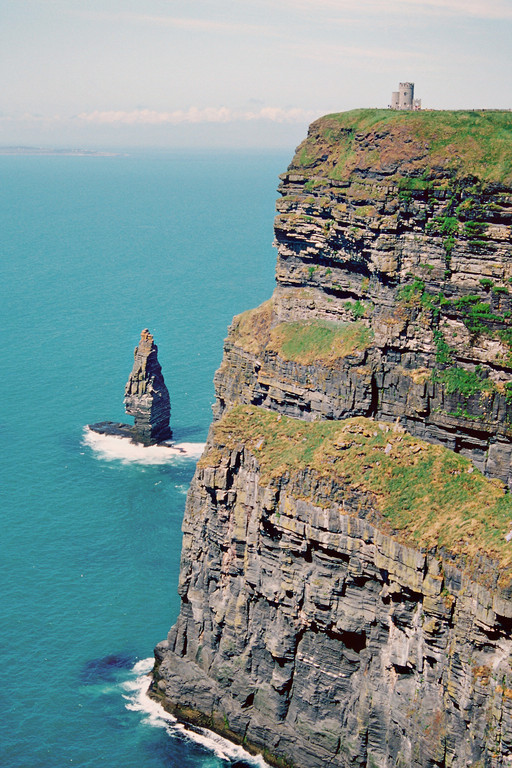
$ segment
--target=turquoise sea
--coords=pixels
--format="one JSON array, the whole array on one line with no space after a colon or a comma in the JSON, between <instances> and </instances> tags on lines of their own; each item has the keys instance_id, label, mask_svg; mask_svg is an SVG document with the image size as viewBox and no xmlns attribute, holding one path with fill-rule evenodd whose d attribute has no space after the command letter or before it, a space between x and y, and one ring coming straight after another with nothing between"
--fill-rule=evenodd
<instances>
[{"instance_id":1,"label":"turquoise sea","mask_svg":"<svg viewBox=\"0 0 512 768\"><path fill-rule=\"evenodd\" d=\"M134 152L111 157L0 156L2 387L0 426L2 461L0 632L0 767L5 768L165 768L218 768L245 757L207 736L193 740L150 707L142 692L154 645L165 637L178 612L177 586L185 496L211 418L212 378L222 356L222 342L232 315L265 301L272 291L275 260L272 228L278 176L288 164L292 151L259 154ZM162 460L138 453L84 442L84 425L101 420L125 420L122 397L142 328L153 332L172 403L172 425L177 442L191 443L187 457Z\"/></svg>"}]
</instances>

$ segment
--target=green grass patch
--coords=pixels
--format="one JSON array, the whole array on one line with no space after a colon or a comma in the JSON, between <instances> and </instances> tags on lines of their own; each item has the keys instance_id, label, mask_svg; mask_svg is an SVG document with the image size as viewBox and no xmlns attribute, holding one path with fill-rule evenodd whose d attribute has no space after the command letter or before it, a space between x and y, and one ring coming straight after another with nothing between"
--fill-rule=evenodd
<instances>
[{"instance_id":1,"label":"green grass patch","mask_svg":"<svg viewBox=\"0 0 512 768\"><path fill-rule=\"evenodd\" d=\"M411 193L415 191L425 192L431 189L433 185L432 182L424 178L406 177L399 180L399 198L406 200L411 200L413 196Z\"/></svg>"},{"instance_id":2,"label":"green grass patch","mask_svg":"<svg viewBox=\"0 0 512 768\"><path fill-rule=\"evenodd\" d=\"M432 187L446 187L446 179L437 178L431 169L441 167L447 170L449 179L475 177L484 182L512 183L512 113L504 110L465 111L397 111L385 109L359 109L346 112L327 115L312 124L308 137L299 147L292 165L308 174L309 169L316 178L327 177L336 180L349 180L355 168L388 166L392 163L398 163L397 178L402 191L428 190ZM356 140L356 136L370 139L364 144Z\"/></svg>"},{"instance_id":3,"label":"green grass patch","mask_svg":"<svg viewBox=\"0 0 512 768\"><path fill-rule=\"evenodd\" d=\"M425 282L418 278L414 278L413 282L406 284L399 288L397 295L397 300L403 303L407 306L415 306L420 304L425 293Z\"/></svg>"},{"instance_id":4,"label":"green grass patch","mask_svg":"<svg viewBox=\"0 0 512 768\"><path fill-rule=\"evenodd\" d=\"M269 300L256 309L249 310L235 317L232 324L229 337L236 345L253 354L262 354L268 349L286 360L306 364L321 362L327 365L333 364L338 360L356 352L364 350L370 346L373 340L373 333L362 321L348 322L333 322L321 320L286 322L273 326L273 301ZM351 307L355 318L371 310L372 305L356 301Z\"/></svg>"},{"instance_id":5,"label":"green grass patch","mask_svg":"<svg viewBox=\"0 0 512 768\"><path fill-rule=\"evenodd\" d=\"M365 303L358 299L355 301L349 301L345 302L345 308L350 311L355 321L361 318L370 314L374 307L371 302Z\"/></svg>"},{"instance_id":6,"label":"green grass patch","mask_svg":"<svg viewBox=\"0 0 512 768\"><path fill-rule=\"evenodd\" d=\"M452 303L455 308L461 312L463 321L468 329L473 334L479 334L487 331L490 323L499 323L503 322L503 318L493 312L489 303L482 302L478 296L469 294L456 300Z\"/></svg>"},{"instance_id":7,"label":"green grass patch","mask_svg":"<svg viewBox=\"0 0 512 768\"><path fill-rule=\"evenodd\" d=\"M442 365L449 365L453 359L453 353L451 348L446 341L443 334L438 328L433 331L433 337L436 348L436 362Z\"/></svg>"},{"instance_id":8,"label":"green grass patch","mask_svg":"<svg viewBox=\"0 0 512 768\"><path fill-rule=\"evenodd\" d=\"M471 239L478 239L483 237L489 225L485 222L474 221L470 220L465 223L463 232L465 236Z\"/></svg>"},{"instance_id":9,"label":"green grass patch","mask_svg":"<svg viewBox=\"0 0 512 768\"><path fill-rule=\"evenodd\" d=\"M482 375L482 371L478 368L472 371L457 366L453 366L444 370L436 372L436 380L443 384L448 394L457 393L466 399L475 394L495 391L495 386L492 381Z\"/></svg>"},{"instance_id":10,"label":"green grass patch","mask_svg":"<svg viewBox=\"0 0 512 768\"><path fill-rule=\"evenodd\" d=\"M427 223L425 230L427 233L450 236L458 232L458 222L457 218L450 216L436 216Z\"/></svg>"},{"instance_id":11,"label":"green grass patch","mask_svg":"<svg viewBox=\"0 0 512 768\"><path fill-rule=\"evenodd\" d=\"M311 364L317 362L332 363L358 351L362 351L370 346L373 339L373 332L361 322L344 323L315 320L316 321L299 321L279 324L271 331L269 344L267 348L277 353L281 358L303 364Z\"/></svg>"},{"instance_id":12,"label":"green grass patch","mask_svg":"<svg viewBox=\"0 0 512 768\"><path fill-rule=\"evenodd\" d=\"M456 557L461 566L475 567L477 577L485 579L480 560L482 553L498 561L503 570L502 580L509 581L512 562L512 544L505 541L512 517L512 498L498 481L489 480L473 468L469 460L442 447L426 443L407 434L393 432L392 428L361 417L338 421L307 422L282 416L254 406L236 406L213 426L214 441L197 466L212 466L231 450L244 447L258 457L262 485L271 484L283 477L292 479L305 469L310 469L320 477L331 479L342 488L357 484L358 492L370 493L382 528L392 531L399 540L427 550L443 548ZM311 499L325 506L332 503L329 499Z\"/></svg>"}]
</instances>

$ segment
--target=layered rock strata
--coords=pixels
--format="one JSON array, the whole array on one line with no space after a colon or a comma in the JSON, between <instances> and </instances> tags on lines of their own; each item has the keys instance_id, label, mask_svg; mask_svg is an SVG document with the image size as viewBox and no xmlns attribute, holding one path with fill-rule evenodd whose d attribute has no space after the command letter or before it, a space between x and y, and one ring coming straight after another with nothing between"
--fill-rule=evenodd
<instances>
[{"instance_id":1,"label":"layered rock strata","mask_svg":"<svg viewBox=\"0 0 512 768\"><path fill-rule=\"evenodd\" d=\"M141 332L141 339L134 352L134 363L125 390L125 397L124 401L126 412L134 417L133 437L136 441L146 444L151 444L161 442L169 439L173 436L169 426L170 418L170 400L169 395L158 360L158 349L151 334L147 328Z\"/></svg>"},{"instance_id":2,"label":"layered rock strata","mask_svg":"<svg viewBox=\"0 0 512 768\"><path fill-rule=\"evenodd\" d=\"M207 725L259 752L275 765L401 768L502 768L512 763L512 605L510 585L512 508L501 484L512 484L512 427L512 114L499 112L398 113L360 110L317 120L281 180L275 230L278 253L275 295L265 304L234 319L216 379L215 421L187 499L180 580L181 612L167 639L156 648L153 695L183 720ZM332 444L317 426L334 429ZM249 415L257 412L257 426L248 427Z\"/></svg>"},{"instance_id":3,"label":"layered rock strata","mask_svg":"<svg viewBox=\"0 0 512 768\"><path fill-rule=\"evenodd\" d=\"M279 436L282 424L252 414L252 434L243 428L245 413L235 410L214 428L187 499L180 579L181 613L167 640L157 645L153 692L177 717L210 727L264 755L272 764L305 768L344 767L504 766L512 764L512 607L510 577L499 580L499 560L486 562L477 554L461 568L469 538L461 544L462 561L445 547L444 553L416 545L379 514L381 494L370 494L363 483L351 483L349 464L366 445L369 461L398 462L396 472L432 467L432 454L427 445L373 421L343 422L330 439L330 449L299 425ZM309 443L303 458L280 467L272 443L281 440ZM478 480L468 460L460 458L450 471L462 473L469 497L485 492L485 481ZM424 488L424 507L417 510L418 517L427 515L432 489ZM265 462L274 462L273 473L265 469ZM303 465L311 454L311 467Z\"/></svg>"},{"instance_id":4,"label":"layered rock strata","mask_svg":"<svg viewBox=\"0 0 512 768\"><path fill-rule=\"evenodd\" d=\"M128 438L134 442L146 445L153 445L172 439L172 432L169 425L170 419L170 399L158 359L158 349L151 334L147 328L141 332L141 339L134 353L134 364L125 388L125 396L124 401L127 414L134 416L134 425L108 421L88 425L89 429L100 434L117 437Z\"/></svg>"},{"instance_id":5,"label":"layered rock strata","mask_svg":"<svg viewBox=\"0 0 512 768\"><path fill-rule=\"evenodd\" d=\"M216 378L217 402L216 417L235 402L253 402L307 419L334 418L363 414L400 422L413 433L469 456L485 473L510 484L512 476L512 294L512 174L510 170L512 119L510 113L420 113L391 116L389 112L369 110L330 116L314 123L280 183L275 232L278 255L273 305L250 319L254 328L240 334L241 318L236 318L226 342L224 360ZM320 354L305 364L303 356L267 342L269 330L292 324L364 325L372 333L372 343L350 349L326 362Z\"/></svg>"}]
</instances>

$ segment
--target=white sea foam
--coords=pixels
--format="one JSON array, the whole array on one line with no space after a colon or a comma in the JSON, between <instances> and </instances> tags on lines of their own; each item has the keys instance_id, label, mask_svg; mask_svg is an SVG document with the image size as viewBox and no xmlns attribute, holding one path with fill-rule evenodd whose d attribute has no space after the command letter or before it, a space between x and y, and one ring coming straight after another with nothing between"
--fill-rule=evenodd
<instances>
[{"instance_id":1,"label":"white sea foam","mask_svg":"<svg viewBox=\"0 0 512 768\"><path fill-rule=\"evenodd\" d=\"M143 713L142 723L154 727L163 727L170 736L190 740L210 751L218 758L227 761L241 760L259 768L270 768L261 756L252 756L240 746L235 745L218 735L204 728L191 730L179 722L158 703L149 697L147 693L150 683L149 673L153 666L153 658L147 658L136 663L132 670L136 677L123 683L123 688L126 693L122 696L127 700L126 709Z\"/></svg>"},{"instance_id":2,"label":"white sea foam","mask_svg":"<svg viewBox=\"0 0 512 768\"><path fill-rule=\"evenodd\" d=\"M173 443L150 446L132 442L129 438L109 435L102 435L85 426L84 431L83 443L93 450L98 459L110 461L120 461L125 464L132 463L147 465L153 465L172 464L182 460L197 460L201 455L204 449L204 443Z\"/></svg>"},{"instance_id":3,"label":"white sea foam","mask_svg":"<svg viewBox=\"0 0 512 768\"><path fill-rule=\"evenodd\" d=\"M150 673L153 668L154 662L153 657L149 657L136 662L136 663L131 671L138 677L142 675L146 675Z\"/></svg>"}]
</instances>

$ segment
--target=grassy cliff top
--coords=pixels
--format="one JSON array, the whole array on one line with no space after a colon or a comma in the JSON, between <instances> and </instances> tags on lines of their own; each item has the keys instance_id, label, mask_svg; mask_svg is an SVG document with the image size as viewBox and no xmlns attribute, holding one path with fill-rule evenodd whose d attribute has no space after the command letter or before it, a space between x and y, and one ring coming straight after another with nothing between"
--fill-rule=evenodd
<instances>
[{"instance_id":1,"label":"grassy cliff top","mask_svg":"<svg viewBox=\"0 0 512 768\"><path fill-rule=\"evenodd\" d=\"M311 124L307 138L298 148L289 170L299 170L311 177L326 177L336 180L348 180L355 174L383 175L388 177L434 179L444 176L455 178L476 178L483 182L512 187L512 111L398 111L387 109L360 109L325 116Z\"/></svg>"},{"instance_id":2,"label":"grassy cliff top","mask_svg":"<svg viewBox=\"0 0 512 768\"><path fill-rule=\"evenodd\" d=\"M246 446L258 459L262 484L269 484L283 476L291 477L307 468L314 470L318 475L352 487L373 497L376 509L384 523L402 542L427 550L443 548L457 558L460 564L478 570L482 556L498 561L503 570L502 582L508 584L511 578L512 544L504 539L512 524L512 499L499 481L487 479L465 458L443 447L429 444L402 432L396 432L391 425L360 417L337 421L304 422L253 406L236 406L213 426L214 442L197 466L213 466L226 451ZM333 503L328 499L311 499L323 507Z\"/></svg>"}]
</instances>

